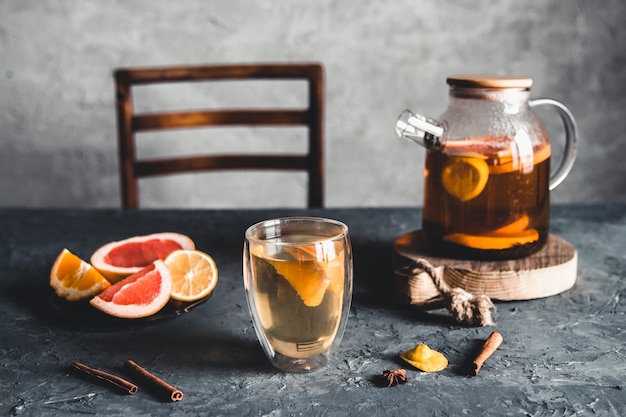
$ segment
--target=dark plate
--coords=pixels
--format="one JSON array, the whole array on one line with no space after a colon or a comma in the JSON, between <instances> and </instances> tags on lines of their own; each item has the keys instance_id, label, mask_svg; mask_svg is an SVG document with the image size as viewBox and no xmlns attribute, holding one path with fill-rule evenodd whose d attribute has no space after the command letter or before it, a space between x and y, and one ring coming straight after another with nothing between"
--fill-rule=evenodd
<instances>
[{"instance_id":1,"label":"dark plate","mask_svg":"<svg viewBox=\"0 0 626 417\"><path fill-rule=\"evenodd\" d=\"M66 324L101 325L131 325L154 322L165 319L173 318L188 312L207 301L211 295L193 302L182 302L171 299L166 306L156 313L148 317L133 319L118 318L104 313L90 305L87 300L71 302L57 296L56 294L52 293L49 298L49 304L56 315Z\"/></svg>"}]
</instances>

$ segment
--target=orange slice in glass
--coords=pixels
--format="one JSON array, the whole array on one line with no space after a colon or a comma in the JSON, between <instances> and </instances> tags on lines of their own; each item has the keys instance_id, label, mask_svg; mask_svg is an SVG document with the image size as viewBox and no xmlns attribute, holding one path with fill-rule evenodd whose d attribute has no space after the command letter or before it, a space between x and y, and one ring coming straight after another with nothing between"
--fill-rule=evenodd
<instances>
[{"instance_id":1,"label":"orange slice in glass","mask_svg":"<svg viewBox=\"0 0 626 417\"><path fill-rule=\"evenodd\" d=\"M307 246L286 248L293 259L286 260L266 258L274 267L278 273L286 279L296 291L306 306L313 307L321 305L326 291L339 292L343 290L343 268L344 256L343 252L336 252L337 248L333 242L328 247Z\"/></svg>"}]
</instances>

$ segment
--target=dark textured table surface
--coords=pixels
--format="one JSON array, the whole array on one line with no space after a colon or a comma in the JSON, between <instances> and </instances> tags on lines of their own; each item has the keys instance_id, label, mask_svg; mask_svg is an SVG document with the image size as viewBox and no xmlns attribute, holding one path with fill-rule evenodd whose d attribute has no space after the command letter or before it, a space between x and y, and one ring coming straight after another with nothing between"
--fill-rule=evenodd
<instances>
[{"instance_id":1,"label":"dark textured table surface","mask_svg":"<svg viewBox=\"0 0 626 417\"><path fill-rule=\"evenodd\" d=\"M82 415L167 416L190 415L231 416L393 416L408 415L441 416L479 415L484 416L626 416L626 206L553 207L551 231L575 245L579 255L577 284L569 291L549 298L519 302L497 303L496 327L468 327L455 323L446 310L418 312L398 307L387 294L392 274L391 244L396 236L419 227L419 209L370 209L199 211L38 210L0 209L0 415ZM286 374L269 367L255 335L247 309L243 287L241 254L244 230L252 223L271 217L298 214L319 215L338 219L349 225L353 244L355 290L348 325L337 358L325 369L313 374ZM54 259L64 246L86 260L97 247L109 241L161 231L175 231L191 236L199 248L215 257L219 270L219 283L211 299L188 313L163 321L106 325L74 323L51 307L48 274ZM83 379L70 369L74 360L123 376L123 362L132 359L185 392L182 402L166 403L142 389L131 397ZM402 366L396 355L422 341L447 355L450 365L440 373L424 373L407 368L407 384L381 389L373 379L385 370ZM474 352L474 348L496 328L505 340L476 377L466 377L461 371Z\"/></svg>"}]
</instances>

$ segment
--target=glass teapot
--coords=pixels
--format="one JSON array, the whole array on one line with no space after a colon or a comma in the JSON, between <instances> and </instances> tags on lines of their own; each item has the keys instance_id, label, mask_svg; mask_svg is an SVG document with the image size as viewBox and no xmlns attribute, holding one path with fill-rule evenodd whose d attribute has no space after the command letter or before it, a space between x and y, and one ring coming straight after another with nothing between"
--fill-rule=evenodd
<instances>
[{"instance_id":1,"label":"glass teapot","mask_svg":"<svg viewBox=\"0 0 626 417\"><path fill-rule=\"evenodd\" d=\"M450 89L448 109L436 120L405 110L396 121L396 134L426 147L422 230L429 248L440 255L468 259L513 259L527 256L541 249L546 243L549 233L550 203L549 192L563 181L571 169L576 156L577 130L575 119L564 105L552 99L529 100L532 78L484 76L456 76L446 78ZM565 134L564 154L557 167L551 175L551 148L545 128L530 109L539 106L549 106L557 110L563 123Z\"/></svg>"}]
</instances>

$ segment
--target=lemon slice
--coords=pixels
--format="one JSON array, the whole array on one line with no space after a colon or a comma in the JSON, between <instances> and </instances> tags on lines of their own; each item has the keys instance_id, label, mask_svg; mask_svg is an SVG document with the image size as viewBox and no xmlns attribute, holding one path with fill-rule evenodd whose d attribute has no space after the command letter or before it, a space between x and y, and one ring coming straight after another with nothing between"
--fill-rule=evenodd
<instances>
[{"instance_id":1,"label":"lemon slice","mask_svg":"<svg viewBox=\"0 0 626 417\"><path fill-rule=\"evenodd\" d=\"M177 250L168 255L165 260L165 264L170 272L172 280L172 288L170 296L175 300L187 302L195 301L210 295L214 289L218 281L218 269L212 257L205 253L197 250L186 250Z\"/></svg>"},{"instance_id":2,"label":"lemon slice","mask_svg":"<svg viewBox=\"0 0 626 417\"><path fill-rule=\"evenodd\" d=\"M489 177L489 168L485 160L479 157L469 157L464 156L460 157L451 157L443 169L441 178L443 186L447 192L462 201L468 201L478 196L482 192L486 185Z\"/></svg>"}]
</instances>

